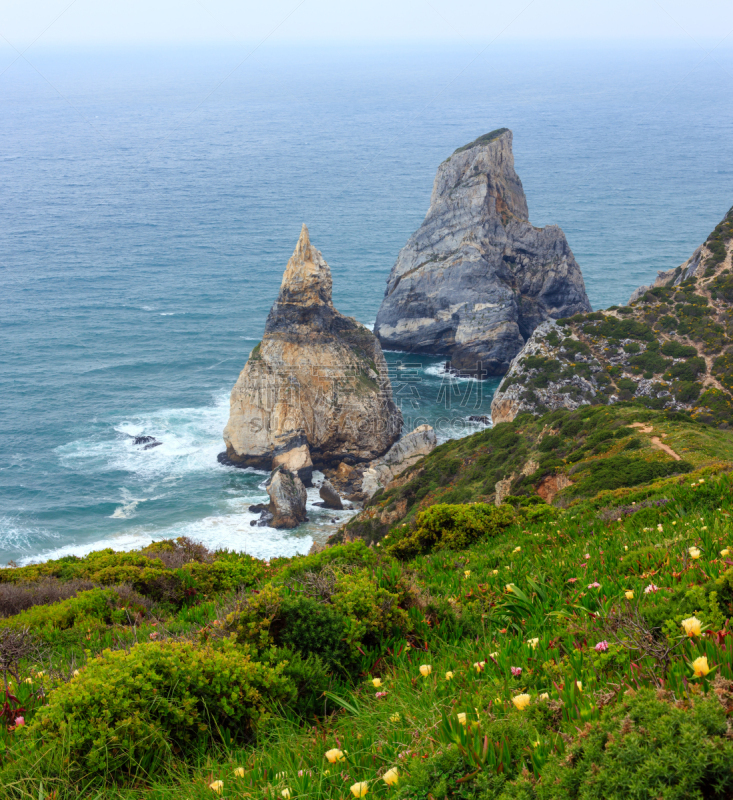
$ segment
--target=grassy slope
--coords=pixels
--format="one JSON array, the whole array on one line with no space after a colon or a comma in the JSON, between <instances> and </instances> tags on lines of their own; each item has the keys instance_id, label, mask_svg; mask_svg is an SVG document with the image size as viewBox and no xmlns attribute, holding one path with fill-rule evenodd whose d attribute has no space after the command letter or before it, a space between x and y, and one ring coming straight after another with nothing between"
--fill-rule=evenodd
<instances>
[{"instance_id":1,"label":"grassy slope","mask_svg":"<svg viewBox=\"0 0 733 800\"><path fill-rule=\"evenodd\" d=\"M569 769L591 797L630 796L628 786L615 795L590 793L593 773L582 772L583 724L604 725L631 702L623 691L663 682L679 701L701 694L687 661L704 652L720 673L731 679L732 640L706 637L682 644L665 669L646 654L614 643L628 634L613 617L637 606L660 640L678 634L680 619L694 613L716 631L733 612L733 584L719 578L733 563L718 552L733 541L729 477L724 472L733 458L733 434L676 417L624 406L555 413L541 419L524 418L456 442L447 442L402 478L403 484L377 497L371 509L402 509L391 525L391 541L414 526L417 510L440 500L470 502L492 496L495 481L516 472L511 492L530 493L548 475L558 471L576 481L555 498L562 505L543 521L519 523L458 553L442 549L401 564L383 554L369 572L378 585L388 570L392 581L408 586L410 630L366 652L351 682L333 684L342 711L305 723L289 711L272 716L253 745L211 743L196 756L135 783L83 788L60 779L39 790L44 766L25 762L18 732L2 734L4 797L38 797L51 790L59 797L138 798L211 798L213 780L223 780L223 797L275 797L287 788L292 797L345 797L352 782L368 781L370 796L436 797L573 797L563 782ZM46 620L44 655L25 661L16 690L30 723L37 706L54 701L53 687L74 679L71 672L106 647L128 647L152 639L196 639L236 606L232 595L209 577L234 574L257 589L291 581L303 564L317 570L321 556L259 564L224 553L210 561L189 561L188 572L205 574L200 603L176 611L149 596L160 588L162 561L146 585L143 564L131 568L129 556L119 559L149 607L137 606L136 618L115 616L136 606L129 595L103 618L59 614L54 606L38 606L5 622L11 626ZM654 428L696 471L584 495L584 465L610 463L621 455L639 464L680 465L649 444L650 436L628 426L639 421ZM110 553L35 569L3 571L2 578L37 579L45 572L66 579L91 578L117 585L122 567L110 570ZM486 764L481 772L449 742L461 732L456 713L465 711L474 727L505 747L501 772ZM385 531L361 520L351 524L350 531L381 539ZM390 788L378 778L391 766L400 770L402 789ZM323 753L333 747L348 751L344 764L328 765ZM510 699L523 692L531 695L530 709L519 712ZM556 794L543 780L533 786L542 773L562 782ZM387 694L379 699L369 679L379 677ZM167 557L172 578L181 567L174 554ZM592 649L602 639L612 643L605 654ZM696 796L684 787L663 797ZM528 460L538 464L528 477L520 474ZM692 561L687 548L699 546L702 557ZM417 669L422 663L433 667L427 679ZM648 702L670 711L669 703L651 698ZM543 448L542 441L556 434L560 439ZM567 766L567 751L580 753L571 764ZM616 775L617 764L599 765ZM635 593L631 604L623 598L628 589ZM650 583L660 591L644 595ZM638 439L638 449L623 449Z\"/></svg>"}]
</instances>

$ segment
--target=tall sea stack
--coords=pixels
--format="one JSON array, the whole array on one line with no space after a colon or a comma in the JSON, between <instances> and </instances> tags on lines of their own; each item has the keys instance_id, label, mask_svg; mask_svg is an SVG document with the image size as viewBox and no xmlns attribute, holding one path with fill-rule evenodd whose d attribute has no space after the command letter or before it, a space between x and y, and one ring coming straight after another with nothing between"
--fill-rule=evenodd
<instances>
[{"instance_id":1,"label":"tall sea stack","mask_svg":"<svg viewBox=\"0 0 733 800\"><path fill-rule=\"evenodd\" d=\"M384 348L447 355L455 368L479 376L502 375L540 322L591 310L582 275L562 230L555 225L537 229L528 222L528 207L520 179L514 169L511 131L503 127L456 150L438 169L426 219L402 249L388 279L388 284L374 330Z\"/></svg>"},{"instance_id":2,"label":"tall sea stack","mask_svg":"<svg viewBox=\"0 0 733 800\"><path fill-rule=\"evenodd\" d=\"M311 245L307 228L303 225L298 243L284 273L279 295L268 316L262 341L253 350L231 393L229 420L223 432L227 452L220 455L220 461L269 470L281 465L296 473L308 485L314 467L333 467L344 461L353 464L369 461L385 453L400 436L403 417L393 401L386 361L375 335L355 320L339 313L332 304L332 272L319 251Z\"/></svg>"}]
</instances>

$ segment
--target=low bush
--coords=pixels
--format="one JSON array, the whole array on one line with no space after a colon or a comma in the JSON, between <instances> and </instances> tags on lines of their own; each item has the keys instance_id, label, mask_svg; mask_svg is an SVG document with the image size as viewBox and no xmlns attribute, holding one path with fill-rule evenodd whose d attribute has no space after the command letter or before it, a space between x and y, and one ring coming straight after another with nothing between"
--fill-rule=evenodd
<instances>
[{"instance_id":1,"label":"low bush","mask_svg":"<svg viewBox=\"0 0 733 800\"><path fill-rule=\"evenodd\" d=\"M77 678L58 688L24 732L33 759L41 758L46 776L64 775L73 781L86 777L101 780L143 777L177 754L190 753L224 737L244 741L252 738L274 704L293 705L297 692L285 673L287 664L267 665L254 661L231 641L223 640L216 645L198 646L189 642L142 643L128 651L107 651L90 662Z\"/></svg>"},{"instance_id":2,"label":"low bush","mask_svg":"<svg viewBox=\"0 0 733 800\"><path fill-rule=\"evenodd\" d=\"M484 536L494 536L515 522L515 514L511 507L504 505L498 507L484 503L464 505L437 504L419 513L416 519L416 528L404 534L398 533L401 537L387 548L387 554L401 558L408 558L437 549L463 549Z\"/></svg>"},{"instance_id":3,"label":"low bush","mask_svg":"<svg viewBox=\"0 0 733 800\"><path fill-rule=\"evenodd\" d=\"M582 476L568 492L574 496L591 496L601 491L635 486L675 474L691 472L694 467L687 461L646 461L622 455L615 455L600 461L596 461L581 465L577 473Z\"/></svg>"}]
</instances>

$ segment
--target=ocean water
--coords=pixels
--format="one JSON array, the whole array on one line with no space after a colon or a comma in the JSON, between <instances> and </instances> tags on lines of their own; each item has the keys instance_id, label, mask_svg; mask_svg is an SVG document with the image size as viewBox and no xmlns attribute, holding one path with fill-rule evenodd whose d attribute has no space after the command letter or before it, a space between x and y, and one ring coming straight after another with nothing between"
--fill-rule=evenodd
<instances>
[{"instance_id":1,"label":"ocean water","mask_svg":"<svg viewBox=\"0 0 733 800\"><path fill-rule=\"evenodd\" d=\"M672 49L518 45L446 47L327 47L314 44L284 48L265 46L245 60L248 48L182 50L28 51L29 64L0 49L0 275L0 563L83 553L99 547L129 548L178 534L266 557L301 552L328 534L339 515L310 506L310 523L295 533L252 527L248 505L264 500L263 474L217 464L231 387L262 330L303 221L333 270L335 306L367 324L374 320L395 256L427 211L435 169L455 148L498 126L513 128L516 168L523 181L534 225L560 224L582 268L594 309L626 301L633 288L686 259L733 203L732 50ZM441 371L441 359L388 353L407 425L432 422L444 438L477 429L467 416L487 413L496 382L451 381ZM153 435L164 444L147 451L133 444L135 435Z\"/></svg>"}]
</instances>

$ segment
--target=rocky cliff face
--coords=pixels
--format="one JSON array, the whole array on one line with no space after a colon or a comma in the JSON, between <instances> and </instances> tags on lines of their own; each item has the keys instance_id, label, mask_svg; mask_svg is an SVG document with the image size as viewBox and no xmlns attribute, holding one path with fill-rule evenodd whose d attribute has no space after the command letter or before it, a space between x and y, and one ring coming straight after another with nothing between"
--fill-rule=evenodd
<instances>
[{"instance_id":1,"label":"rocky cliff face","mask_svg":"<svg viewBox=\"0 0 733 800\"><path fill-rule=\"evenodd\" d=\"M331 270L319 251L311 245L305 224L296 247L286 267L277 301L269 313L262 341L254 348L231 394L229 421L224 431L226 450L219 460L238 465L270 470L281 465L294 472L308 485L314 465L321 469L344 461L351 464L369 461L385 453L399 437L402 425L402 414L394 404L384 356L375 335L358 322L339 313L333 306Z\"/></svg>"},{"instance_id":2,"label":"rocky cliff face","mask_svg":"<svg viewBox=\"0 0 733 800\"><path fill-rule=\"evenodd\" d=\"M726 426L733 422L733 208L689 260L676 269L661 273L653 285L634 292L629 305L546 323L537 328L499 386L492 403L493 423L510 421L520 412L539 414L549 410L632 400L649 408L693 412L696 418Z\"/></svg>"},{"instance_id":3,"label":"rocky cliff face","mask_svg":"<svg viewBox=\"0 0 733 800\"><path fill-rule=\"evenodd\" d=\"M514 169L511 131L502 128L459 149L438 168L426 219L401 251L389 277L387 290L376 320L375 331L384 348L448 355L454 368L483 376L503 374L534 330L543 321L590 310L582 275L561 229L555 225L540 229L529 224L527 203L520 180Z\"/></svg>"}]
</instances>

